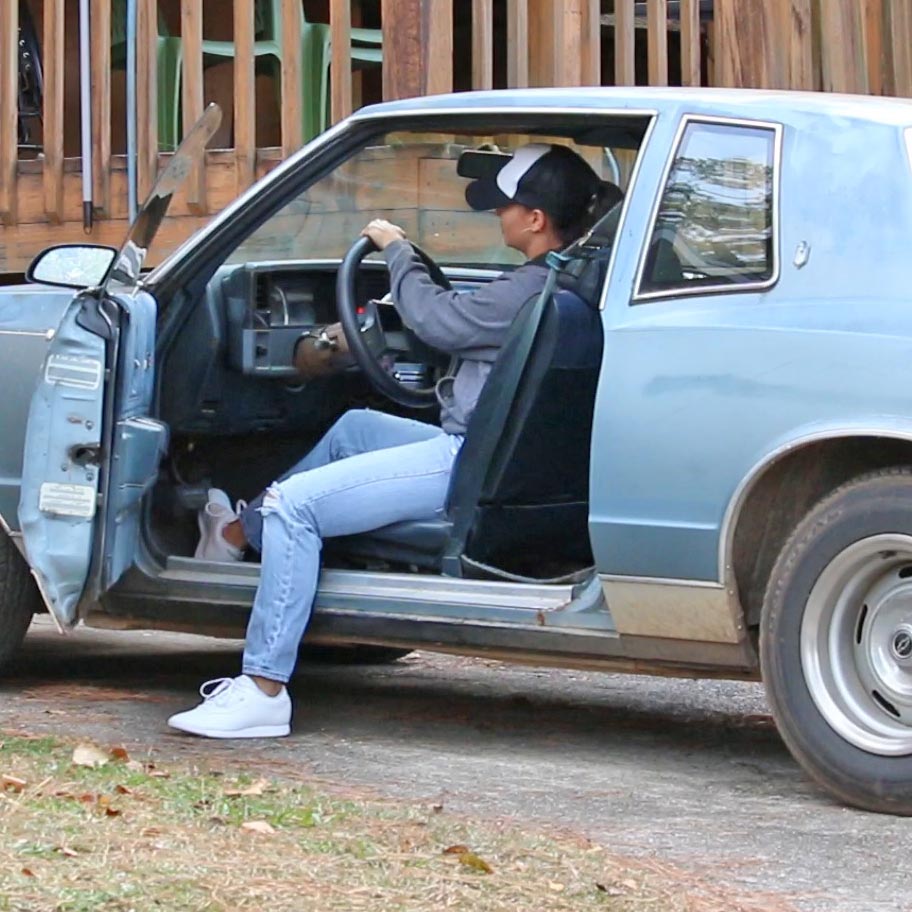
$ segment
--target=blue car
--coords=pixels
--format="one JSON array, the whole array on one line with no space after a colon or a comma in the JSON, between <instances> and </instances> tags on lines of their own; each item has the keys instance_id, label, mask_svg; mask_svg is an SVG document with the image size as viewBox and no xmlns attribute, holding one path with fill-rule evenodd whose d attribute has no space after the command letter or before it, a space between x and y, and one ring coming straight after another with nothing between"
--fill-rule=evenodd
<instances>
[{"instance_id":1,"label":"blue car","mask_svg":"<svg viewBox=\"0 0 912 912\"><path fill-rule=\"evenodd\" d=\"M549 291L522 311L484 389L453 475L445 516L327 542L314 619L304 650L341 650L372 661L420 648L546 665L685 676L763 679L780 733L800 765L837 800L875 811L912 815L912 323L909 240L912 231L912 103L898 100L774 92L616 88L474 93L399 101L363 109L286 160L149 273L140 270L171 197L218 123L219 110L210 108L161 175L120 250L73 245L45 250L30 267L28 285L0 290L0 559L0 663L14 655L35 612L48 610L63 633L77 624L235 635L243 630L258 580L259 564L196 561L196 514L212 485L249 498L299 458L339 414L356 404L434 422L433 386L449 365L417 339L389 305L389 276L358 233L378 213L401 225L423 250L438 282L470 290L515 266L491 215L466 210L458 162L464 154L536 141L570 144L625 196L588 236L552 258ZM337 351L332 329L339 322L349 352Z\"/></svg>"}]
</instances>

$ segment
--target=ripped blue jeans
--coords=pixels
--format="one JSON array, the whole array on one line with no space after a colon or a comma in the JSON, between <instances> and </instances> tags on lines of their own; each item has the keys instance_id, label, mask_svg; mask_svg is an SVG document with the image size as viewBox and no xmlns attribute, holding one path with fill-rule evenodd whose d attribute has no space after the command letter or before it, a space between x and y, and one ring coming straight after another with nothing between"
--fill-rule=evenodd
<instances>
[{"instance_id":1,"label":"ripped blue jeans","mask_svg":"<svg viewBox=\"0 0 912 912\"><path fill-rule=\"evenodd\" d=\"M248 543L261 552L261 578L248 625L242 672L282 682L289 681L296 662L299 643L309 623L318 582L322 538L366 532L399 521L430 518L442 513L454 462L464 437L447 434L438 427L370 410L352 410L343 415L305 458L244 509L240 517Z\"/></svg>"}]
</instances>

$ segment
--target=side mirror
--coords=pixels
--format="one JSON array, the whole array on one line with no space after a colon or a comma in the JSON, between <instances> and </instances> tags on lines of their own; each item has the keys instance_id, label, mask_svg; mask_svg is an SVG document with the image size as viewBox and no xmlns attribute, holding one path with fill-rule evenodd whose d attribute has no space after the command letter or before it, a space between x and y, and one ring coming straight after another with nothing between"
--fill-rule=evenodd
<instances>
[{"instance_id":1,"label":"side mirror","mask_svg":"<svg viewBox=\"0 0 912 912\"><path fill-rule=\"evenodd\" d=\"M117 252L114 248L97 245L67 244L44 249L30 264L26 272L26 280L30 282L80 289L99 285L107 274Z\"/></svg>"}]
</instances>

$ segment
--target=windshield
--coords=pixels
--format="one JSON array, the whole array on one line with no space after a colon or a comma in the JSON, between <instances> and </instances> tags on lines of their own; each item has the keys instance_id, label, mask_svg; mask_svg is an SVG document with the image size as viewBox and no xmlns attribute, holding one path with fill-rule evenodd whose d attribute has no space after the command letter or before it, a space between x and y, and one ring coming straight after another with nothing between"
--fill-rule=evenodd
<instances>
[{"instance_id":1,"label":"windshield","mask_svg":"<svg viewBox=\"0 0 912 912\"><path fill-rule=\"evenodd\" d=\"M226 262L235 263L341 258L370 219L382 216L398 225L440 265L473 265L503 268L520 263L523 256L503 244L499 221L493 212L475 212L467 206L464 194L468 180L457 175L457 161L462 151L484 147L508 152L530 141L567 144L567 139L517 134L498 138L402 132L380 136L283 207L235 249ZM598 146L574 146L604 179L612 179L618 174L613 154Z\"/></svg>"}]
</instances>

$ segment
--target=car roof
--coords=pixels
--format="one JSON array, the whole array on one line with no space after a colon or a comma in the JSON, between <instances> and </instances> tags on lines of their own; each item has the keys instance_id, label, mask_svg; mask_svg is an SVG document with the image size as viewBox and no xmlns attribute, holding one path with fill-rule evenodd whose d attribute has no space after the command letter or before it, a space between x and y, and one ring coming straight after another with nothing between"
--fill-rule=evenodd
<instances>
[{"instance_id":1,"label":"car roof","mask_svg":"<svg viewBox=\"0 0 912 912\"><path fill-rule=\"evenodd\" d=\"M405 99L368 106L355 113L354 120L414 113L482 113L487 110L522 109L624 108L664 112L681 111L727 117L744 117L787 122L794 115L803 117L817 115L825 119L840 117L894 126L912 125L912 99L889 98L821 92L719 88L637 87L574 87L566 88L512 89L447 94Z\"/></svg>"}]
</instances>

